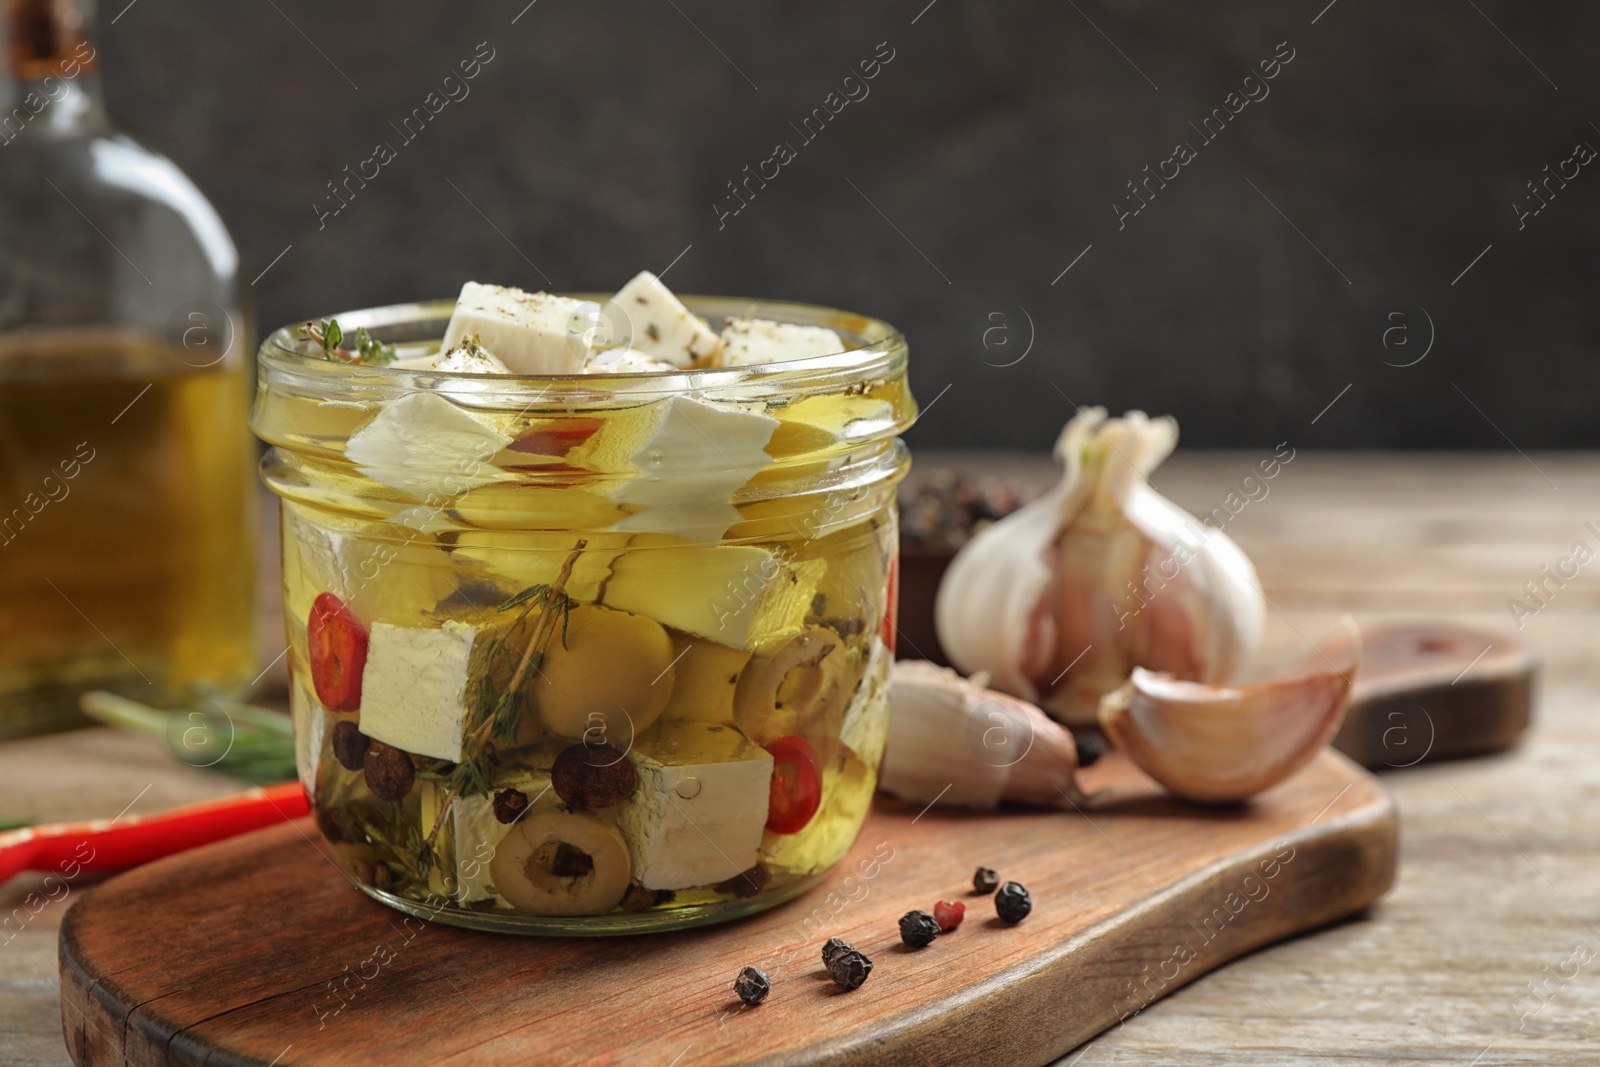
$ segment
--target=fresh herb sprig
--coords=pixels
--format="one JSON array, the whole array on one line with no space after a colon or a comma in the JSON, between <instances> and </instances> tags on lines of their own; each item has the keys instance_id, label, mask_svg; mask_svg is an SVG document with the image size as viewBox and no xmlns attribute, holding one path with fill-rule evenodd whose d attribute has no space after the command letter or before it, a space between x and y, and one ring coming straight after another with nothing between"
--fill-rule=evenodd
<instances>
[{"instance_id":1,"label":"fresh herb sprig","mask_svg":"<svg viewBox=\"0 0 1600 1067\"><path fill-rule=\"evenodd\" d=\"M490 651L512 672L505 690L498 692L488 670L480 681L477 701L466 725L462 759L449 774L418 772L421 777L442 780L447 793L425 843L431 848L456 797L484 795L492 791L493 751L514 744L527 702L522 690L529 674L541 668L548 643L558 628L565 648L570 612L577 602L564 592L575 563L587 545L587 540L579 539L552 582L533 585L514 595L499 607L500 613L521 609L515 621L505 629L507 634L514 633L523 621L535 612L539 613L520 658L515 660L505 638L497 638Z\"/></svg>"},{"instance_id":2,"label":"fresh herb sprig","mask_svg":"<svg viewBox=\"0 0 1600 1067\"><path fill-rule=\"evenodd\" d=\"M396 346L380 344L365 327L358 327L356 333L356 349L362 363L381 365L394 362L397 357Z\"/></svg>"},{"instance_id":3,"label":"fresh herb sprig","mask_svg":"<svg viewBox=\"0 0 1600 1067\"><path fill-rule=\"evenodd\" d=\"M390 866L391 874L401 879L414 878L424 884L433 870L435 855L432 839L424 839L415 823L407 822L397 827L398 833L392 833L375 823L361 818L359 825L368 838L399 860L398 867Z\"/></svg>"},{"instance_id":4,"label":"fresh herb sprig","mask_svg":"<svg viewBox=\"0 0 1600 1067\"><path fill-rule=\"evenodd\" d=\"M104 724L163 738L172 754L188 765L225 774L259 785L291 780L297 775L291 717L276 711L233 702L213 702L213 706L170 711L154 708L107 691L90 691L79 699L84 713Z\"/></svg>"},{"instance_id":5,"label":"fresh herb sprig","mask_svg":"<svg viewBox=\"0 0 1600 1067\"><path fill-rule=\"evenodd\" d=\"M365 327L358 327L353 337L354 349L344 348L345 335L337 319L325 319L314 322L308 320L298 331L301 338L319 346L323 357L331 361L369 365L384 365L394 362L397 357L396 346L379 343Z\"/></svg>"}]
</instances>

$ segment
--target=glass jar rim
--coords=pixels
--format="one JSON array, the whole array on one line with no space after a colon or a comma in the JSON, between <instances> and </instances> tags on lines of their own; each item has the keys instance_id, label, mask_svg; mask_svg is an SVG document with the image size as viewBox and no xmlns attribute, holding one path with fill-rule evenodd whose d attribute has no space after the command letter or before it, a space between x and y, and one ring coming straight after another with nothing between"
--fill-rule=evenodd
<instances>
[{"instance_id":1,"label":"glass jar rim","mask_svg":"<svg viewBox=\"0 0 1600 1067\"><path fill-rule=\"evenodd\" d=\"M546 396L571 393L589 399L620 395L638 399L687 391L715 393L729 387L751 387L777 394L821 388L904 373L907 354L906 339L893 325L875 318L819 305L732 297L677 294L689 309L714 321L723 316L761 317L798 325L825 326L854 346L841 353L746 366L614 373L496 374L439 371L430 368L345 364L310 355L295 334L301 322L277 328L262 341L259 364L263 382L312 395L323 393L413 391L424 379L433 386L468 383L481 393L503 394L509 398L533 386ZM334 316L347 336L364 327L382 342L399 344L403 359L436 351L443 332L423 329L447 321L456 304L453 298L349 310ZM564 293L555 295L598 303L610 299L610 294Z\"/></svg>"}]
</instances>

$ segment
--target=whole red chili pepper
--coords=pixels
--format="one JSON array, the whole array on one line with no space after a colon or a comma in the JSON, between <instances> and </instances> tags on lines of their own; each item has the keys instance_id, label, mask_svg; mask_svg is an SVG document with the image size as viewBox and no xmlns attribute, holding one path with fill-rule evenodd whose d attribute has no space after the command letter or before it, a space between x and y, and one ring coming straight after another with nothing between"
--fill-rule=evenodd
<instances>
[{"instance_id":1,"label":"whole red chili pepper","mask_svg":"<svg viewBox=\"0 0 1600 1067\"><path fill-rule=\"evenodd\" d=\"M117 870L136 866L162 857L306 815L310 808L301 783L289 782L151 815L125 815L112 819L42 825L0 833L0 885L25 870L55 873L71 871L74 878L80 870Z\"/></svg>"}]
</instances>

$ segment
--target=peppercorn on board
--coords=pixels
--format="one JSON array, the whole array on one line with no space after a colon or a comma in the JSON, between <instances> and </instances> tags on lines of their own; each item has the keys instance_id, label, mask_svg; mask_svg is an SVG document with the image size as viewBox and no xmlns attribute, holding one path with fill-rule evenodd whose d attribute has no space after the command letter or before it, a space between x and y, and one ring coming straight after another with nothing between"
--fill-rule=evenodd
<instances>
[{"instance_id":1,"label":"peppercorn on board","mask_svg":"<svg viewBox=\"0 0 1600 1067\"><path fill-rule=\"evenodd\" d=\"M260 832L160 861L88 891L68 913L60 933L62 1016L68 1045L77 1064L325 1064L806 1063L891 1065L1045 1063L1199 976L1254 949L1362 910L1389 890L1397 861L1397 819L1392 801L1375 779L1343 757L1327 751L1291 780L1239 808L1201 808L1172 801L1116 753L1083 773L1086 789L1112 789L1112 800L1087 811L965 814L880 800L849 856L813 891L747 920L712 928L626 938L527 939L462 930L397 914L348 885L307 822ZM966 902L963 925L917 950L901 943L898 918L942 900ZM972 891L978 865L1028 887L1033 910L1014 926L996 917L994 898ZM867 955L874 966L861 987L847 992L828 979L819 952L836 935ZM733 984L747 964L770 975L771 993L755 1007L742 1005Z\"/></svg>"}]
</instances>

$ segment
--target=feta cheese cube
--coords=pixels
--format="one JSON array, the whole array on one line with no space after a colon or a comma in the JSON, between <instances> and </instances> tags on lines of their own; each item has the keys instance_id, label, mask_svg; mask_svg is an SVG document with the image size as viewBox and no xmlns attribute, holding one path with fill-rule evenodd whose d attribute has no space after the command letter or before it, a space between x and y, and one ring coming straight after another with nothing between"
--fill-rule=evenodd
<instances>
[{"instance_id":1,"label":"feta cheese cube","mask_svg":"<svg viewBox=\"0 0 1600 1067\"><path fill-rule=\"evenodd\" d=\"M642 510L616 523L615 530L677 534L692 540L716 541L741 517L731 502L732 494L773 461L764 448L778 425L777 419L730 404L675 395L657 405L656 421L647 439L629 456L628 465L640 474L618 485L610 495L619 502L641 506Z\"/></svg>"},{"instance_id":2,"label":"feta cheese cube","mask_svg":"<svg viewBox=\"0 0 1600 1067\"><path fill-rule=\"evenodd\" d=\"M484 348L476 334L468 334L461 342L438 355L431 365L431 369L453 373L510 374L510 370L500 359Z\"/></svg>"},{"instance_id":3,"label":"feta cheese cube","mask_svg":"<svg viewBox=\"0 0 1600 1067\"><path fill-rule=\"evenodd\" d=\"M540 292L529 293L519 289L468 282L463 286L440 348L448 353L471 333L514 374L580 373L593 348L590 332L585 328L594 304Z\"/></svg>"},{"instance_id":4,"label":"feta cheese cube","mask_svg":"<svg viewBox=\"0 0 1600 1067\"><path fill-rule=\"evenodd\" d=\"M634 881L648 889L683 889L717 884L755 866L766 820L773 763L771 756L730 726L692 722L664 722L636 741L630 754L639 776L638 790L621 808L619 825L630 847Z\"/></svg>"},{"instance_id":5,"label":"feta cheese cube","mask_svg":"<svg viewBox=\"0 0 1600 1067\"><path fill-rule=\"evenodd\" d=\"M681 368L713 355L721 344L719 337L704 321L689 311L655 275L647 271L637 275L602 306L600 314L610 329L609 346L628 347Z\"/></svg>"},{"instance_id":6,"label":"feta cheese cube","mask_svg":"<svg viewBox=\"0 0 1600 1067\"><path fill-rule=\"evenodd\" d=\"M328 727L328 714L308 689L303 681L297 680L291 686L290 700L296 765L299 781L310 791L314 792Z\"/></svg>"},{"instance_id":7,"label":"feta cheese cube","mask_svg":"<svg viewBox=\"0 0 1600 1067\"><path fill-rule=\"evenodd\" d=\"M462 531L457 537L451 558L463 574L485 585L485 592L478 594L480 606L491 606L527 586L555 582L563 564L574 548L576 535L558 530L500 530ZM566 593L577 600L592 601L599 599L615 557L627 547L631 535L587 533L588 545L578 558L567 581Z\"/></svg>"},{"instance_id":8,"label":"feta cheese cube","mask_svg":"<svg viewBox=\"0 0 1600 1067\"><path fill-rule=\"evenodd\" d=\"M390 515L387 521L396 526L402 526L415 533L429 536L443 532L456 530L459 526L442 508L426 505L414 505L397 510Z\"/></svg>"},{"instance_id":9,"label":"feta cheese cube","mask_svg":"<svg viewBox=\"0 0 1600 1067\"><path fill-rule=\"evenodd\" d=\"M681 369L673 364L650 355L636 348L610 349L596 353L584 369L585 374L612 374L654 372L669 372Z\"/></svg>"},{"instance_id":10,"label":"feta cheese cube","mask_svg":"<svg viewBox=\"0 0 1600 1067\"><path fill-rule=\"evenodd\" d=\"M358 620L418 625L442 598L449 596L457 585L448 551L429 538L419 537L407 544L373 540L323 525L324 518L306 519L287 513L283 542L283 566L297 588L333 592L342 598Z\"/></svg>"},{"instance_id":11,"label":"feta cheese cube","mask_svg":"<svg viewBox=\"0 0 1600 1067\"><path fill-rule=\"evenodd\" d=\"M450 806L456 873L454 891L456 901L461 904L487 899L500 899L493 890L490 865L498 848L515 824L500 823L493 810L494 793L507 788L519 789L527 798L529 813L544 800L553 800L549 772L522 768L497 775L493 790L487 795L457 797Z\"/></svg>"},{"instance_id":12,"label":"feta cheese cube","mask_svg":"<svg viewBox=\"0 0 1600 1067\"><path fill-rule=\"evenodd\" d=\"M684 720L734 725L734 698L740 673L751 658L751 652L675 633L672 637L675 661L672 695L661 716L663 720Z\"/></svg>"},{"instance_id":13,"label":"feta cheese cube","mask_svg":"<svg viewBox=\"0 0 1600 1067\"><path fill-rule=\"evenodd\" d=\"M368 423L348 439L345 455L369 478L420 499L444 499L507 476L489 462L510 443L512 437L433 392L413 391L384 406Z\"/></svg>"},{"instance_id":14,"label":"feta cheese cube","mask_svg":"<svg viewBox=\"0 0 1600 1067\"><path fill-rule=\"evenodd\" d=\"M453 501L450 509L458 523L489 530L527 531L531 525L545 531L590 531L604 528L627 516L628 510L601 493L570 485L551 486L516 482L501 482L474 489ZM569 535L566 548L569 552L578 535ZM544 548L544 538L536 546Z\"/></svg>"},{"instance_id":15,"label":"feta cheese cube","mask_svg":"<svg viewBox=\"0 0 1600 1067\"><path fill-rule=\"evenodd\" d=\"M780 555L764 548L739 545L676 545L665 548L643 546L615 557L602 599L606 605L646 616L675 629L739 650L750 650L773 633L800 628L828 563L822 560L785 562Z\"/></svg>"},{"instance_id":16,"label":"feta cheese cube","mask_svg":"<svg viewBox=\"0 0 1600 1067\"><path fill-rule=\"evenodd\" d=\"M882 640L874 640L865 671L853 697L844 714L839 733L839 740L869 766L877 766L886 747L889 725L888 685L893 655Z\"/></svg>"},{"instance_id":17,"label":"feta cheese cube","mask_svg":"<svg viewBox=\"0 0 1600 1067\"><path fill-rule=\"evenodd\" d=\"M372 624L362 686L361 731L368 736L409 753L458 762L463 758L464 723L468 699L487 664L488 633L451 619L439 627L402 627L380 622Z\"/></svg>"},{"instance_id":18,"label":"feta cheese cube","mask_svg":"<svg viewBox=\"0 0 1600 1067\"><path fill-rule=\"evenodd\" d=\"M888 400L867 396L852 396L830 393L805 398L779 409L777 413L780 424L767 446L770 454L780 459L805 456L834 449L843 438L863 436L875 427L891 427L895 408ZM848 455L837 455L829 459L829 469L845 463Z\"/></svg>"},{"instance_id":19,"label":"feta cheese cube","mask_svg":"<svg viewBox=\"0 0 1600 1067\"><path fill-rule=\"evenodd\" d=\"M756 318L728 318L721 335L722 347L719 365L731 367L773 363L846 352L848 347L835 331L822 327L791 324Z\"/></svg>"}]
</instances>

